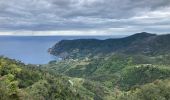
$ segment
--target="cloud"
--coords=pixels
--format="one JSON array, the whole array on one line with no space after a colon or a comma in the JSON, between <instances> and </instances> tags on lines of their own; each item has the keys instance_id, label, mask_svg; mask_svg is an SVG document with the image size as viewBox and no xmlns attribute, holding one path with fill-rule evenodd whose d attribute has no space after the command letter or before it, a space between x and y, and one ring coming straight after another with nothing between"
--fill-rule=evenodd
<instances>
[{"instance_id":1,"label":"cloud","mask_svg":"<svg viewBox=\"0 0 170 100\"><path fill-rule=\"evenodd\" d=\"M50 34L51 31L53 34L57 34L61 35L66 33L69 34L80 34L89 35L94 34L98 35L102 34L104 35L108 34L113 35L118 33L123 34L128 34L132 32L146 31L153 32L158 32L162 33L168 32L168 28L170 25L170 0L121 0L123 1L117 0L0 0L0 28L1 34L9 34L7 33L13 34L17 32L20 34L41 34L38 32L42 32L42 34Z\"/></svg>"}]
</instances>

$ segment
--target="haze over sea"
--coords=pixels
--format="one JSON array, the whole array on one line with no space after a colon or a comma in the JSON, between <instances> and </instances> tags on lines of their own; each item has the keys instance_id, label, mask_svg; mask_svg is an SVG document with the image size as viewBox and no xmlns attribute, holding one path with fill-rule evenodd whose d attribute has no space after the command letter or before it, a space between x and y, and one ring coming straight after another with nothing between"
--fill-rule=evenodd
<instances>
[{"instance_id":1,"label":"haze over sea","mask_svg":"<svg viewBox=\"0 0 170 100\"><path fill-rule=\"evenodd\" d=\"M102 39L115 38L124 37L122 36L0 36L0 55L3 56L11 58L22 61L23 62L27 64L46 64L50 61L55 60L58 58L53 56L48 53L48 49L54 45L56 43L61 40L65 40L80 39Z\"/></svg>"}]
</instances>

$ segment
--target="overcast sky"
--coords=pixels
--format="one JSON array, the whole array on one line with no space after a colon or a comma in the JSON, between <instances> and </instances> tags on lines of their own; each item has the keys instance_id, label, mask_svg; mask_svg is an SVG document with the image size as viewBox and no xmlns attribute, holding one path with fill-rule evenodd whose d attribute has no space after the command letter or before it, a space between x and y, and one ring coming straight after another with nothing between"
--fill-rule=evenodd
<instances>
[{"instance_id":1,"label":"overcast sky","mask_svg":"<svg viewBox=\"0 0 170 100\"><path fill-rule=\"evenodd\" d=\"M144 31L148 32L157 33L169 33L170 27L170 0L0 0L0 35L124 35L131 34Z\"/></svg>"}]
</instances>

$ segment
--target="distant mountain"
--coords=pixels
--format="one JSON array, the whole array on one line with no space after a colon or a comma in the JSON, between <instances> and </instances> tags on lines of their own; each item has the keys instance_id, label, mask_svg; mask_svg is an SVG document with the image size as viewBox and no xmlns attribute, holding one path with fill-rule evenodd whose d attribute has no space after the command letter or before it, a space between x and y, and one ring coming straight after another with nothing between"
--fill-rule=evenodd
<instances>
[{"instance_id":1,"label":"distant mountain","mask_svg":"<svg viewBox=\"0 0 170 100\"><path fill-rule=\"evenodd\" d=\"M49 52L53 55L59 56L63 58L67 58L82 57L105 55L112 53L117 53L134 54L153 55L163 54L168 53L170 53L170 34L162 35L158 35L145 32L141 32L143 33L138 33L124 38L110 39L103 40L93 39L85 39L67 40L63 40L57 43L51 48L50 47Z\"/></svg>"}]
</instances>

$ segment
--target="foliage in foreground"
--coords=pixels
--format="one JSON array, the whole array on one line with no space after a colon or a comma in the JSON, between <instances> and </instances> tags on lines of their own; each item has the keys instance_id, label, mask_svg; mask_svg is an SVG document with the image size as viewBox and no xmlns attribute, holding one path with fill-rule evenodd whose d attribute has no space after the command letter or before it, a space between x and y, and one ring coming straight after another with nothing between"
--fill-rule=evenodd
<instances>
[{"instance_id":1,"label":"foliage in foreground","mask_svg":"<svg viewBox=\"0 0 170 100\"><path fill-rule=\"evenodd\" d=\"M53 99L62 100L73 100L87 98L84 96L82 96L78 93L72 90L74 89L70 84L68 80L69 78L61 76L55 76L51 75L47 72L44 72L40 70L37 68L27 65L27 66L23 64L16 62L16 61L1 57L0 60L0 99L3 100L55 100Z\"/></svg>"},{"instance_id":2,"label":"foliage in foreground","mask_svg":"<svg viewBox=\"0 0 170 100\"><path fill-rule=\"evenodd\" d=\"M140 56L140 62L137 58L137 55L133 56L125 55L114 55L102 58L88 59L78 60L65 60L58 62L52 62L48 64L39 67L35 65L26 65L17 61L8 59L9 58L0 57L0 99L3 100L168 100L170 93L170 70L168 56L149 57L145 56Z\"/></svg>"}]
</instances>

